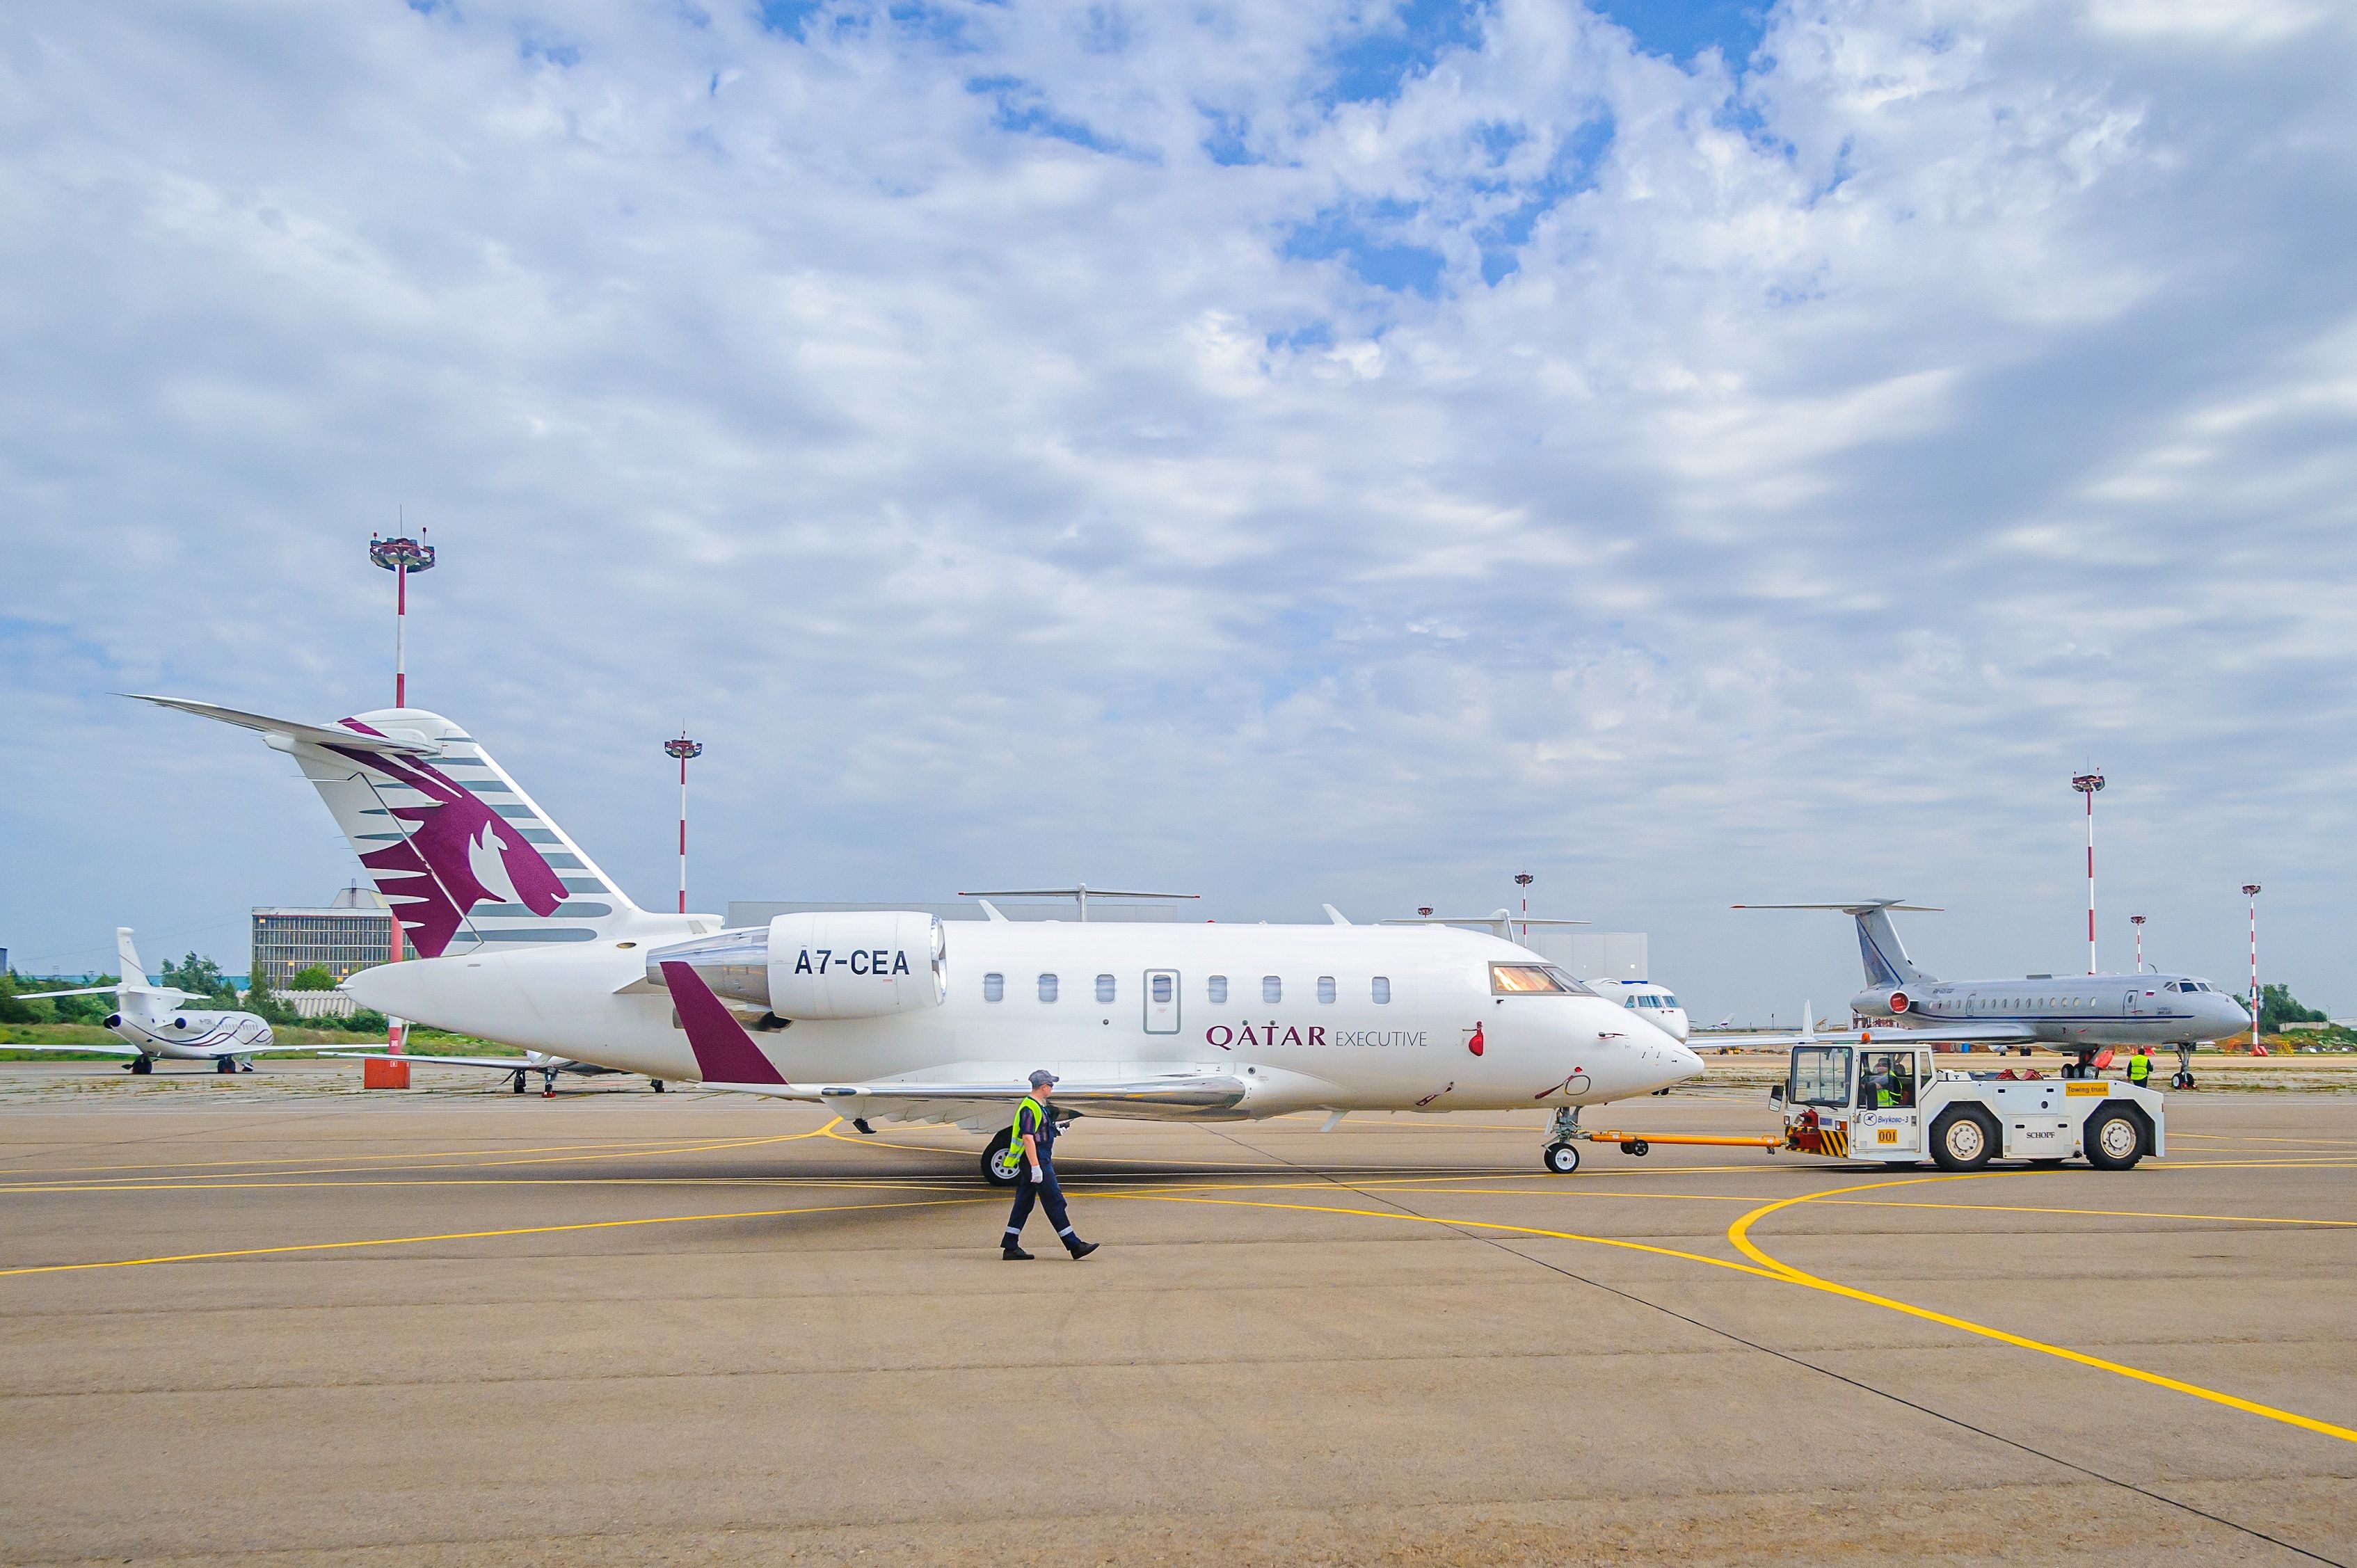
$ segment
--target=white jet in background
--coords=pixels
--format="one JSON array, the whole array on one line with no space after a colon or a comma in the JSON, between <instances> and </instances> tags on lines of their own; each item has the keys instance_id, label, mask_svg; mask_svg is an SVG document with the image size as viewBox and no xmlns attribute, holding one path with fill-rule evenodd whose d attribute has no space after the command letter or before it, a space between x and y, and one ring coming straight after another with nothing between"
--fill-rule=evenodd
<instances>
[{"instance_id":1,"label":"white jet in background","mask_svg":"<svg viewBox=\"0 0 2357 1568\"><path fill-rule=\"evenodd\" d=\"M189 1010L184 1004L199 994L150 983L134 946L132 928L116 929L120 978L115 984L20 994L20 999L110 993L117 996L117 1007L103 1023L124 1044L99 1042L18 1044L7 1047L15 1050L129 1056L126 1069L136 1075L151 1074L156 1058L212 1061L221 1074L251 1069L251 1056L278 1050L311 1050L313 1046L277 1046L267 1021L243 1011Z\"/></svg>"},{"instance_id":2,"label":"white jet in background","mask_svg":"<svg viewBox=\"0 0 2357 1568\"><path fill-rule=\"evenodd\" d=\"M975 922L949 938L937 918L909 911L791 913L753 929L722 930L714 918L640 910L458 725L424 709L388 709L318 726L175 699L145 700L260 732L312 779L423 958L359 972L342 985L364 1004L429 1025L649 1077L830 1106L863 1127L879 1117L1004 1132L1034 1068L1056 1071L1058 1114L1224 1122L1324 1109L1330 1127L1349 1112L1551 1109L1545 1168L1576 1171L1578 1111L1700 1076L1704 1064L1681 1044L1511 941L1470 932L1357 926L1143 925Z\"/></svg>"}]
</instances>

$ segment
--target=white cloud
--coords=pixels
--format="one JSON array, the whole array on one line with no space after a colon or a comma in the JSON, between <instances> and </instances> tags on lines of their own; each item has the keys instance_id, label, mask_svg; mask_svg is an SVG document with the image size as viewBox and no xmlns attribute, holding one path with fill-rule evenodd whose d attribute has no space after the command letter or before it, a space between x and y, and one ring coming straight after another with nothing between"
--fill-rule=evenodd
<instances>
[{"instance_id":1,"label":"white cloud","mask_svg":"<svg viewBox=\"0 0 2357 1568\"><path fill-rule=\"evenodd\" d=\"M1772 894L1913 893L1962 911L1917 945L1935 969L2061 962L2076 917L2070 769L2100 752L2122 896L2151 901L2155 950L2231 974L2239 881L2261 874L2303 931L2278 949L2330 1000L2349 841L2352 429L2357 362L2347 17L2278 5L2220 50L2177 48L2218 15L2200 5L1784 3L1744 75L1707 52L1684 70L1574 8L1501 0L1377 102L1326 95L1351 6L939 5L913 21L840 0L780 35L740 5L508 4L27 15L0 34L5 585L0 635L17 793L0 818L19 958L92 946L120 919L181 929L324 892L348 862L266 756L102 695L154 687L313 714L378 702L390 628L358 542L404 504L446 549L420 592L412 663L421 698L464 716L609 865L653 898L667 880L663 733L700 731L705 896L935 897L971 877L1198 884L1233 915L1495 901L1525 862L1560 909L1654 929L1659 965L1712 1011L1781 1004L1792 964L1822 999L1852 980L1838 930L1722 924L1719 905Z\"/></svg>"}]
</instances>

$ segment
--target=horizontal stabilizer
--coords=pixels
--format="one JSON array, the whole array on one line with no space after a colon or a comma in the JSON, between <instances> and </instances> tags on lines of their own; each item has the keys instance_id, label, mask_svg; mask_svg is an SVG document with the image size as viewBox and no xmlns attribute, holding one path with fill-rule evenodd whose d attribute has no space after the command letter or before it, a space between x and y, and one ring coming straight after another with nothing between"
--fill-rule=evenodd
<instances>
[{"instance_id":1,"label":"horizontal stabilizer","mask_svg":"<svg viewBox=\"0 0 2357 1568\"><path fill-rule=\"evenodd\" d=\"M145 694L123 693L131 698L271 736L278 736L316 746L333 746L381 755L416 757L434 757L438 748L342 728L275 718L189 700Z\"/></svg>"}]
</instances>

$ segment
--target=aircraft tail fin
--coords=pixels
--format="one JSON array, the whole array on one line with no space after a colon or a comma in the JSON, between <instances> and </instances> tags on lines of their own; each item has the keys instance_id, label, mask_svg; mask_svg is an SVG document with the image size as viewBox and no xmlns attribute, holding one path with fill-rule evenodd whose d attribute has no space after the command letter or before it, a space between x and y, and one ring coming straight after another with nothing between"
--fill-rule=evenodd
<instances>
[{"instance_id":1,"label":"aircraft tail fin","mask_svg":"<svg viewBox=\"0 0 2357 1568\"><path fill-rule=\"evenodd\" d=\"M1844 903L1733 905L1738 909L1788 909L1836 910L1851 916L1856 921L1862 960L1869 987L1890 987L1931 983L1937 979L1911 963L1889 918L1891 911L1940 912L1935 907L1913 906L1898 899L1878 899Z\"/></svg>"},{"instance_id":2,"label":"aircraft tail fin","mask_svg":"<svg viewBox=\"0 0 2357 1568\"><path fill-rule=\"evenodd\" d=\"M147 972L135 950L133 928L116 928L120 983L123 989L154 989L149 983Z\"/></svg>"},{"instance_id":3,"label":"aircraft tail fin","mask_svg":"<svg viewBox=\"0 0 2357 1568\"><path fill-rule=\"evenodd\" d=\"M651 920L468 733L440 714L416 708L382 709L318 726L177 699L143 697L146 701L263 733L269 745L294 757L318 792L401 926L412 951L425 957L596 940L618 928Z\"/></svg>"}]
</instances>

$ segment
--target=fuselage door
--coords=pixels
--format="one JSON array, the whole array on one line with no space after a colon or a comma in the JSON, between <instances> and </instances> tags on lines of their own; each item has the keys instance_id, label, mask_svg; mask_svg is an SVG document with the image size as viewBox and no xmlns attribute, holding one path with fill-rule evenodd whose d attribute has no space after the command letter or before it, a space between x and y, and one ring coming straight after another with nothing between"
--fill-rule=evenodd
<instances>
[{"instance_id":1,"label":"fuselage door","mask_svg":"<svg viewBox=\"0 0 2357 1568\"><path fill-rule=\"evenodd\" d=\"M1179 974L1174 970L1149 970L1144 975L1144 1030L1150 1035L1177 1035L1180 1029Z\"/></svg>"}]
</instances>

